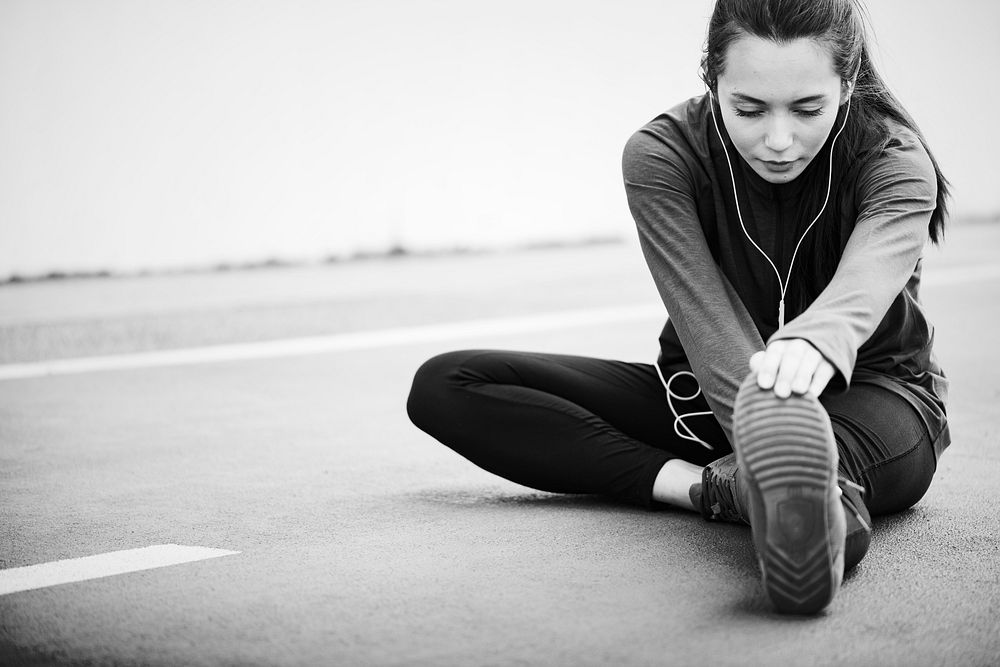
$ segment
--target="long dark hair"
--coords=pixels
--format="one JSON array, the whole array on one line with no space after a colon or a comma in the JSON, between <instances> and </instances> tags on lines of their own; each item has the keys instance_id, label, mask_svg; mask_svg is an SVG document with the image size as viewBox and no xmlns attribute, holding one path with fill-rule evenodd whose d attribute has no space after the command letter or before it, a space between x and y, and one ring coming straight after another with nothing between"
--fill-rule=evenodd
<instances>
[{"instance_id":1,"label":"long dark hair","mask_svg":"<svg viewBox=\"0 0 1000 667\"><path fill-rule=\"evenodd\" d=\"M813 38L830 48L834 67L844 85L855 79L849 117L835 150L833 182L840 196L831 195L831 205L803 242L802 253L811 260L797 263L788 299L793 315L805 309L831 280L854 221L843 216L844 188L850 188L865 161L876 158L892 140L892 132L887 123L890 119L914 132L929 155L936 173L937 201L929 223L929 236L936 245L943 237L950 188L916 123L889 89L872 62L865 29L866 12L860 0L717 0L709 25L705 49L701 64L701 77L710 90L716 93L718 77L725 70L725 59L729 45L741 36L750 35L781 43L801 38Z\"/></svg>"}]
</instances>

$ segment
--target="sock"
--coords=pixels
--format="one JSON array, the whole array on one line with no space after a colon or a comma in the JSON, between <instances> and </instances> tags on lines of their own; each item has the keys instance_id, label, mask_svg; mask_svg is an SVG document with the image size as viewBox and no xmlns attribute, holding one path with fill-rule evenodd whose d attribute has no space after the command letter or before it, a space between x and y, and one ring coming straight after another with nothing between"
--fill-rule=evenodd
<instances>
[{"instance_id":1,"label":"sock","mask_svg":"<svg viewBox=\"0 0 1000 667\"><path fill-rule=\"evenodd\" d=\"M702 483L695 483L690 486L689 491L689 496L694 507L700 512L702 507Z\"/></svg>"}]
</instances>

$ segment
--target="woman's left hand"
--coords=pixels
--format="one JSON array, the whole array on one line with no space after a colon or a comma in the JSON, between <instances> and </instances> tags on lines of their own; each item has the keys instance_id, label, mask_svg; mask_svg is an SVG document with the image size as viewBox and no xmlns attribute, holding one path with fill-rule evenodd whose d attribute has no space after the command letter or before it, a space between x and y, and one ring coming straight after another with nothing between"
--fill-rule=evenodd
<instances>
[{"instance_id":1,"label":"woman's left hand","mask_svg":"<svg viewBox=\"0 0 1000 667\"><path fill-rule=\"evenodd\" d=\"M835 373L835 369L812 344L803 339L775 340L767 346L766 350L755 353L750 360L751 371L757 373L757 385L763 389L772 389L779 398L787 398L793 393L800 394L811 393L818 398Z\"/></svg>"}]
</instances>

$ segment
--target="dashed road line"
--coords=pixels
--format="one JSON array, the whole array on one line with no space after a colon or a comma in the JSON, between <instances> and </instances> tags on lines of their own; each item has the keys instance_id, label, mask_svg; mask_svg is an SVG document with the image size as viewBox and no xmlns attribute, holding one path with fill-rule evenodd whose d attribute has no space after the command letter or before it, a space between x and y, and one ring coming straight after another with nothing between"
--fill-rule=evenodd
<instances>
[{"instance_id":1,"label":"dashed road line","mask_svg":"<svg viewBox=\"0 0 1000 667\"><path fill-rule=\"evenodd\" d=\"M119 551L28 566L0 570L0 596L25 591L113 576L128 573L165 567L236 554L241 552L222 549L171 544L165 544Z\"/></svg>"}]
</instances>

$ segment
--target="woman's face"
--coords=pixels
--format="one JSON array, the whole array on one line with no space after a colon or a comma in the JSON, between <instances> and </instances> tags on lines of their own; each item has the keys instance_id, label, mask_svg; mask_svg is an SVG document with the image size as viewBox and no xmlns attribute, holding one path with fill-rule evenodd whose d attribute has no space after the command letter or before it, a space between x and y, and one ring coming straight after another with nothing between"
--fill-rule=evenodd
<instances>
[{"instance_id":1,"label":"woman's face","mask_svg":"<svg viewBox=\"0 0 1000 667\"><path fill-rule=\"evenodd\" d=\"M839 105L846 100L839 75L835 72L831 55L826 47L816 40L804 38L782 43L747 35L731 43L725 57L725 71L718 76L717 92L725 126L739 153L758 175L772 183L787 183L800 175L822 148L835 122Z\"/></svg>"}]
</instances>

